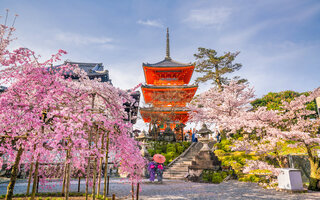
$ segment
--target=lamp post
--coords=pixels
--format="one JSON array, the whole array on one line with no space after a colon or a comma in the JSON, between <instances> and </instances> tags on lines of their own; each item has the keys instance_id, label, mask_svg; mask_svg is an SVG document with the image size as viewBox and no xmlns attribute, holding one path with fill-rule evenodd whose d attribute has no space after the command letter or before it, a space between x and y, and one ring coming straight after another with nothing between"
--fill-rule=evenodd
<instances>
[{"instance_id":1,"label":"lamp post","mask_svg":"<svg viewBox=\"0 0 320 200\"><path fill-rule=\"evenodd\" d=\"M201 129L199 130L198 134L202 135L201 136L201 138L199 138L199 142L200 140L203 144L203 146L200 151L210 151L210 149L208 145L209 141L209 134L213 133L207 128L206 124L203 124Z\"/></svg>"}]
</instances>

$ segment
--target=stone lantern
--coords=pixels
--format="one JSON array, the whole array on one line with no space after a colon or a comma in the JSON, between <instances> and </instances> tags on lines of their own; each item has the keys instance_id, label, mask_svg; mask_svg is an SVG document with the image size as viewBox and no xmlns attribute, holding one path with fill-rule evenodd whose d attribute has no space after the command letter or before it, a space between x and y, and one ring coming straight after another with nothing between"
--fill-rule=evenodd
<instances>
[{"instance_id":1,"label":"stone lantern","mask_svg":"<svg viewBox=\"0 0 320 200\"><path fill-rule=\"evenodd\" d=\"M147 141L151 139L151 138L147 136L145 131L143 130L141 134L137 137L135 138L136 140L141 142L141 148L140 153L141 151L142 156L147 156L148 153L146 148L148 145Z\"/></svg>"},{"instance_id":2,"label":"stone lantern","mask_svg":"<svg viewBox=\"0 0 320 200\"><path fill-rule=\"evenodd\" d=\"M218 158L210 149L208 145L209 141L209 136L212 132L209 130L205 124L203 124L201 129L199 130L198 134L200 134L202 138L199 138L199 143L200 141L203 145L203 146L200 151L195 157L190 166L188 166L188 179L192 181L197 181L201 180L201 175L204 169L205 170L210 170L217 171L221 170L221 163Z\"/></svg>"},{"instance_id":3,"label":"stone lantern","mask_svg":"<svg viewBox=\"0 0 320 200\"><path fill-rule=\"evenodd\" d=\"M167 128L164 130L162 139L165 141L166 141L170 142L175 141L175 135L174 133L168 124L167 123Z\"/></svg>"},{"instance_id":4,"label":"stone lantern","mask_svg":"<svg viewBox=\"0 0 320 200\"><path fill-rule=\"evenodd\" d=\"M203 146L200 151L210 151L210 149L208 145L209 141L209 134L210 134L213 132L211 131L207 128L206 124L203 124L201 129L199 130L198 134L202 135L201 136L201 138L199 138L199 141L203 143Z\"/></svg>"}]
</instances>

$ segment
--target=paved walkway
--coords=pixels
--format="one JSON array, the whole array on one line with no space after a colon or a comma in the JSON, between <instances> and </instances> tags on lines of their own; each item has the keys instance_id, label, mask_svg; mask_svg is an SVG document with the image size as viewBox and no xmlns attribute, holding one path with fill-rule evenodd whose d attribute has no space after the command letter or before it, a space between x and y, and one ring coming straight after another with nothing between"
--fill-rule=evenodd
<instances>
[{"instance_id":1,"label":"paved walkway","mask_svg":"<svg viewBox=\"0 0 320 200\"><path fill-rule=\"evenodd\" d=\"M289 193L272 190L267 190L260 187L254 183L246 183L235 181L230 181L219 184L196 183L177 180L167 180L165 179L162 184L156 183L151 183L147 180L143 180L142 189L139 199L150 200L161 200L165 199L182 200L190 199L199 200L238 200L277 199L277 200L282 199L295 200L320 199L320 192L297 193L293 194ZM127 180L121 180L118 178L114 178L110 180L110 194L116 194L117 198L121 197L121 199L131 199L131 184L126 184ZM26 180L19 180L16 185L14 193L25 193L27 184ZM53 189L39 188L39 192L53 192L61 191L61 185L53 182L48 185L55 185ZM2 183L0 186L0 193L5 195L7 183ZM73 180L71 183L71 191L77 191L77 181ZM81 191L84 192L85 188L85 183L83 179L81 182Z\"/></svg>"}]
</instances>

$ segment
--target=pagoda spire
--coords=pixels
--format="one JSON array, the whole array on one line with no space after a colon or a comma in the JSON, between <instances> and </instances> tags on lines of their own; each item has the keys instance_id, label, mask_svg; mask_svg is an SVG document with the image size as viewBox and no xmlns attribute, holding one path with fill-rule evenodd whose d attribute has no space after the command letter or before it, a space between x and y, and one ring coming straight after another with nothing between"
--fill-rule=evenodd
<instances>
[{"instance_id":1,"label":"pagoda spire","mask_svg":"<svg viewBox=\"0 0 320 200\"><path fill-rule=\"evenodd\" d=\"M167 28L166 43L166 55L165 59L167 60L171 60L170 54L169 39L169 28Z\"/></svg>"}]
</instances>

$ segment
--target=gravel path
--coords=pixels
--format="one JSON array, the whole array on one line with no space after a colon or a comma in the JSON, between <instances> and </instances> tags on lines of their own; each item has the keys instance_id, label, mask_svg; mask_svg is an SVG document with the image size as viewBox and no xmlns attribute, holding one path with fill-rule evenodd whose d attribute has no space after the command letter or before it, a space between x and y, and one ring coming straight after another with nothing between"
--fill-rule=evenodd
<instances>
[{"instance_id":1,"label":"gravel path","mask_svg":"<svg viewBox=\"0 0 320 200\"><path fill-rule=\"evenodd\" d=\"M162 184L156 182L152 183L147 180L143 180L142 189L139 199L150 200L160 200L164 199L183 200L189 199L200 200L242 200L273 199L304 200L311 199L320 199L320 192L296 193L293 194L274 190L267 190L260 187L254 183L246 183L235 181L230 181L219 184L196 183L177 180L167 180L165 179ZM131 192L130 194L131 186L127 180L122 180L118 178L112 178L110 181L110 194L116 194L116 197L122 199L131 199ZM25 193L27 184L26 180L19 180L16 185L14 193ZM57 185L52 189L39 188L39 192L54 192L61 191L61 185L56 182L51 182L50 185ZM0 183L0 194L5 194L6 192L7 183ZM77 180L71 180L71 191L77 191ZM83 179L81 182L81 191L84 192L85 188L85 183Z\"/></svg>"}]
</instances>

